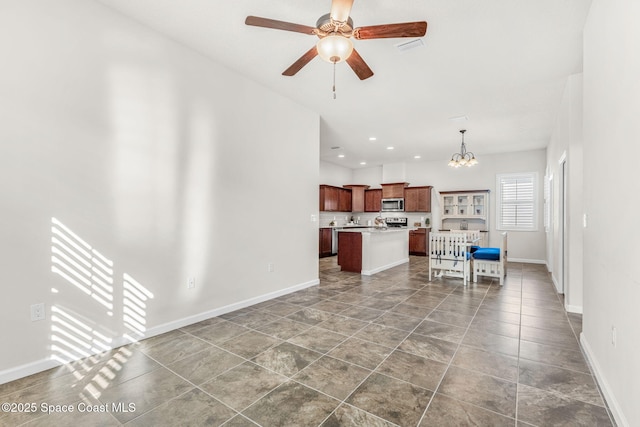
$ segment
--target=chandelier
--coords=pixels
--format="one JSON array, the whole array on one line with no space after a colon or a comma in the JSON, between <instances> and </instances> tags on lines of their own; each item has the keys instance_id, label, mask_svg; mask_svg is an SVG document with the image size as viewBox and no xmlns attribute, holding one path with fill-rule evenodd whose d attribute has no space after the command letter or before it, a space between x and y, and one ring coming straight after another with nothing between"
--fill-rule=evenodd
<instances>
[{"instance_id":1,"label":"chandelier","mask_svg":"<svg viewBox=\"0 0 640 427\"><path fill-rule=\"evenodd\" d=\"M478 164L478 162L473 153L466 150L466 146L464 140L464 133L467 131L463 129L459 131L462 135L462 140L460 152L452 155L451 159L448 164L450 166L456 168L463 166L471 167L472 166Z\"/></svg>"}]
</instances>

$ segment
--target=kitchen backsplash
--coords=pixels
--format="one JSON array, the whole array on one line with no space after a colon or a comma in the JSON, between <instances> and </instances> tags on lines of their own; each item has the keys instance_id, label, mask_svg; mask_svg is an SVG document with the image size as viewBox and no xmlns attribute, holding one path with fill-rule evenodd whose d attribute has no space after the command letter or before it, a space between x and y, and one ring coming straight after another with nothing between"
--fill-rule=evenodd
<instances>
[{"instance_id":1,"label":"kitchen backsplash","mask_svg":"<svg viewBox=\"0 0 640 427\"><path fill-rule=\"evenodd\" d=\"M381 216L384 218L393 217L404 217L408 218L408 226L414 226L414 223L420 222L423 228L425 225L425 219L427 218L431 219L431 213L397 212L376 213L366 212L360 213L342 212L319 212L319 227L330 227L331 221L335 220L337 226L343 226L350 222L352 217L353 217L354 222L358 222L361 225L368 225L368 220L373 224L376 217Z\"/></svg>"}]
</instances>

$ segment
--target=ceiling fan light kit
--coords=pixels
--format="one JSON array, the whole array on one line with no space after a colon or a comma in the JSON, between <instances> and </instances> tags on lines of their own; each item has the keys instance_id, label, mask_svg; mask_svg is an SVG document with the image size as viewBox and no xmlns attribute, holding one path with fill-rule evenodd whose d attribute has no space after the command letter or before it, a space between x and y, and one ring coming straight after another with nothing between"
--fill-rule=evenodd
<instances>
[{"instance_id":1,"label":"ceiling fan light kit","mask_svg":"<svg viewBox=\"0 0 640 427\"><path fill-rule=\"evenodd\" d=\"M467 151L466 146L464 140L464 134L467 130L460 130L462 137L461 149L459 153L454 153L451 158L448 164L450 167L457 168L464 166L470 167L479 163L472 152Z\"/></svg>"},{"instance_id":2,"label":"ceiling fan light kit","mask_svg":"<svg viewBox=\"0 0 640 427\"><path fill-rule=\"evenodd\" d=\"M331 63L339 63L343 62L348 58L349 58L353 51L353 44L350 39L338 34L331 34L319 40L316 46L317 51L319 56L324 60Z\"/></svg>"},{"instance_id":3,"label":"ceiling fan light kit","mask_svg":"<svg viewBox=\"0 0 640 427\"><path fill-rule=\"evenodd\" d=\"M361 81L373 76L373 72L354 48L351 38L359 40L386 38L422 37L426 34L427 25L426 21L378 25L354 28L350 13L354 0L332 0L330 13L322 16L318 19L315 28L309 26L253 16L248 16L245 21L246 25L296 32L309 35L315 35L320 39L315 47L306 52L281 74L288 76L293 76L316 56L320 56L324 61L334 64L346 61Z\"/></svg>"}]
</instances>

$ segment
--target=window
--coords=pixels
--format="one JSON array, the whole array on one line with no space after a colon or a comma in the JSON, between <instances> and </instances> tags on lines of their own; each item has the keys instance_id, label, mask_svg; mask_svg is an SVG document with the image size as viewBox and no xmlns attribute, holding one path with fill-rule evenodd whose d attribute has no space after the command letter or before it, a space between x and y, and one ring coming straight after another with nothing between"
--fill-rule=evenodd
<instances>
[{"instance_id":1,"label":"window","mask_svg":"<svg viewBox=\"0 0 640 427\"><path fill-rule=\"evenodd\" d=\"M497 230L526 231L537 231L537 173L522 173L518 174L503 174L497 175L497 226Z\"/></svg>"}]
</instances>

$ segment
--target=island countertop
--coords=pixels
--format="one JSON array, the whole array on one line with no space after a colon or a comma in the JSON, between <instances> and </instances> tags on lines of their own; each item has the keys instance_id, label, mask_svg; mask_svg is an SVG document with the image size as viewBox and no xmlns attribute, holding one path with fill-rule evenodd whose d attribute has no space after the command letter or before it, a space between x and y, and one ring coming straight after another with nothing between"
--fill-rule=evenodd
<instances>
[{"instance_id":1,"label":"island countertop","mask_svg":"<svg viewBox=\"0 0 640 427\"><path fill-rule=\"evenodd\" d=\"M417 229L417 227L363 227L359 228L339 229L338 232L363 233L369 232L373 233L377 233L398 232L409 231Z\"/></svg>"}]
</instances>

